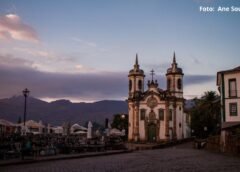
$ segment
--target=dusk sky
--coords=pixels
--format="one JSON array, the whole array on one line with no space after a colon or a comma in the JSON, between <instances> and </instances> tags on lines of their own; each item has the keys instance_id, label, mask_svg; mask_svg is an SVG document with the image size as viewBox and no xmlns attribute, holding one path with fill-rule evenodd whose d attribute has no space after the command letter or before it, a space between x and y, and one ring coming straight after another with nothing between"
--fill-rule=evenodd
<instances>
[{"instance_id":1,"label":"dusk sky","mask_svg":"<svg viewBox=\"0 0 240 172\"><path fill-rule=\"evenodd\" d=\"M215 11L220 6L229 7L233 6L240 7L240 0L105 0L0 0L0 98L6 98L22 94L22 90L27 87L31 92L31 96L50 101L57 99L68 99L74 102L84 101L88 102L106 99L125 100L128 95L128 81L127 76L134 63L136 54L138 53L140 67L145 71L146 81L150 78L150 70L154 69L156 73L155 79L159 82L161 87L165 90L165 75L167 68L171 65L173 53L175 50L178 65L184 71L184 98L191 98L202 95L205 91L212 90L217 91L216 82L216 73L221 70L231 69L240 65L240 12L203 12L199 11L200 6L209 7L215 7Z\"/></svg>"}]
</instances>

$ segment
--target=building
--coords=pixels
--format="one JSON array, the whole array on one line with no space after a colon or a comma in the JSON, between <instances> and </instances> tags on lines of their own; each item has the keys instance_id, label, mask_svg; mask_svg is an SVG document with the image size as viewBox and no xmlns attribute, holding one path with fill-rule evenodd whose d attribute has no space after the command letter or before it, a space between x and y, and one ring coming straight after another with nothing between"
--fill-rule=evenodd
<instances>
[{"instance_id":1,"label":"building","mask_svg":"<svg viewBox=\"0 0 240 172\"><path fill-rule=\"evenodd\" d=\"M15 133L17 129L17 125L11 122L4 119L0 119L0 135L4 135L13 134Z\"/></svg>"},{"instance_id":2,"label":"building","mask_svg":"<svg viewBox=\"0 0 240 172\"><path fill-rule=\"evenodd\" d=\"M240 124L240 113L239 109L240 103L240 88L239 90L240 84L240 65L239 67L232 69L224 71L221 71L217 73L217 85L219 89L221 96L221 108L222 106L221 112L222 122L223 124L227 122L228 123L239 122Z\"/></svg>"},{"instance_id":3,"label":"building","mask_svg":"<svg viewBox=\"0 0 240 172\"><path fill-rule=\"evenodd\" d=\"M226 137L233 134L238 134L234 132L240 132L240 66L229 70L221 71L217 72L217 85L221 95L221 124L221 144L224 146L226 143Z\"/></svg>"},{"instance_id":4,"label":"building","mask_svg":"<svg viewBox=\"0 0 240 172\"><path fill-rule=\"evenodd\" d=\"M46 127L42 124L42 121L37 122L33 120L29 120L25 122L26 132L26 133L39 134L43 134ZM24 128L24 124L23 123L19 124Z\"/></svg>"},{"instance_id":5,"label":"building","mask_svg":"<svg viewBox=\"0 0 240 172\"><path fill-rule=\"evenodd\" d=\"M182 69L178 67L176 60L175 52L173 56L173 61L170 68L167 69L166 76L167 88L168 89L164 90L158 87L158 81L153 79L154 72L152 69L151 73L152 77L151 81L148 81L146 91L144 88L144 80L145 76L144 72L140 67L138 63L138 57L136 54L136 60L133 69L131 69L128 76L129 82L128 110L129 112L129 128L128 139L129 141L146 142L159 142L165 140L176 140L185 138L188 132L184 131L190 128L182 125L187 125L185 118L184 108L183 87L183 73Z\"/></svg>"}]
</instances>

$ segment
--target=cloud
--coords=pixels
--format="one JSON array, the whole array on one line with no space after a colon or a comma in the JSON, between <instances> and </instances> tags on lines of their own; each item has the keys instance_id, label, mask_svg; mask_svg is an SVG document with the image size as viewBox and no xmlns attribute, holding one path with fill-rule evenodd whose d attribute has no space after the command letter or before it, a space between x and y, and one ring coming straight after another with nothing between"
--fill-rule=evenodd
<instances>
[{"instance_id":1,"label":"cloud","mask_svg":"<svg viewBox=\"0 0 240 172\"><path fill-rule=\"evenodd\" d=\"M17 47L13 49L16 50L20 52L22 52L28 54L32 56L39 57L51 58L55 58L57 56L52 52L51 52L43 50L36 49L30 48L25 48Z\"/></svg>"},{"instance_id":2,"label":"cloud","mask_svg":"<svg viewBox=\"0 0 240 172\"><path fill-rule=\"evenodd\" d=\"M0 66L15 67L19 66L28 67L33 65L34 64L33 61L19 58L13 57L12 55L8 54L4 55L0 54Z\"/></svg>"},{"instance_id":3,"label":"cloud","mask_svg":"<svg viewBox=\"0 0 240 172\"><path fill-rule=\"evenodd\" d=\"M14 14L8 14L4 16L0 16L0 39L12 40L28 41L33 42L37 42L39 41L38 36L35 30L30 26L22 22L21 18L18 15Z\"/></svg>"},{"instance_id":4,"label":"cloud","mask_svg":"<svg viewBox=\"0 0 240 172\"><path fill-rule=\"evenodd\" d=\"M121 72L109 72L87 73L69 74L57 73L43 72L33 69L35 68L0 65L0 98L8 97L21 94L22 89L29 88L32 96L42 98L46 98L58 99L66 97L71 98L75 100L92 101L100 100L105 99L125 99L128 95L128 82L127 73ZM198 86L201 91L201 85L215 80L215 76L201 75L184 75L184 87ZM154 76L158 80L161 88L165 89L165 80L166 80L164 76ZM8 62L15 61L14 57ZM23 63L29 63L31 62L25 61L20 62ZM81 68L81 64L77 67ZM194 93L187 93L190 94L196 94Z\"/></svg>"},{"instance_id":5,"label":"cloud","mask_svg":"<svg viewBox=\"0 0 240 172\"><path fill-rule=\"evenodd\" d=\"M184 78L184 82L187 86L188 85L203 84L204 83L215 81L216 77L215 75L185 75Z\"/></svg>"},{"instance_id":6,"label":"cloud","mask_svg":"<svg viewBox=\"0 0 240 172\"><path fill-rule=\"evenodd\" d=\"M123 99L127 94L127 73L110 73L106 72L98 73L91 73L69 74L55 73L43 72L37 71L31 68L19 68L17 67L11 68L8 66L0 66L0 87L1 91L0 93L0 97L8 97L21 94L21 90L26 87L31 90L31 95L35 97L44 98L44 97L57 98L70 97L75 99L84 100L88 100L115 99Z\"/></svg>"}]
</instances>

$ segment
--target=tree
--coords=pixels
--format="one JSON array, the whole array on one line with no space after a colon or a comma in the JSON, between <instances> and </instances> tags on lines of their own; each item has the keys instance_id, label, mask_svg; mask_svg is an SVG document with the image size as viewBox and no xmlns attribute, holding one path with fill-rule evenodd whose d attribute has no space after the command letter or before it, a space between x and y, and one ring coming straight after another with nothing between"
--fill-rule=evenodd
<instances>
[{"instance_id":1,"label":"tree","mask_svg":"<svg viewBox=\"0 0 240 172\"><path fill-rule=\"evenodd\" d=\"M217 95L215 91L208 91L204 93L204 95L199 99L195 98L194 100L195 106L190 109L191 119L191 127L194 132L193 135L200 138L205 138L210 135L212 135L219 134L220 128L221 119L220 112L220 99L218 95Z\"/></svg>"},{"instance_id":2,"label":"tree","mask_svg":"<svg viewBox=\"0 0 240 172\"><path fill-rule=\"evenodd\" d=\"M124 139L127 139L128 131L128 115L126 114L115 114L113 119L112 126L111 124L112 128L116 128L122 131L124 128L125 132L125 136Z\"/></svg>"}]
</instances>

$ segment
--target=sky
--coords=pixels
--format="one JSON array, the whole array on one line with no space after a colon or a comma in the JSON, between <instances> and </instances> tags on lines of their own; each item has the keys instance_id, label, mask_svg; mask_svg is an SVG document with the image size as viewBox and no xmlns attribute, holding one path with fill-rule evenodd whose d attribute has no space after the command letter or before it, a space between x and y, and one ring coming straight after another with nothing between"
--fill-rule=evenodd
<instances>
[{"instance_id":1,"label":"sky","mask_svg":"<svg viewBox=\"0 0 240 172\"><path fill-rule=\"evenodd\" d=\"M145 81L150 80L150 72L153 68L156 74L154 78L158 80L161 88L166 89L165 78L166 70L171 66L173 54L175 50L178 66L182 68L184 73L184 98L200 97L206 91L217 91L216 80L216 75L218 71L230 69L240 65L239 55L240 51L239 45L240 35L240 12L217 12L218 7L240 7L240 0L120 0L43 0L39 1L33 0L0 0L0 98L4 98L21 95L24 88L29 88L31 96L48 101L59 99L68 99L74 102L90 102L102 100L125 100L128 95L128 73L134 64L136 53L138 53L140 67L144 70L146 76ZM199 11L201 7L215 7L215 12L207 12Z\"/></svg>"}]
</instances>

